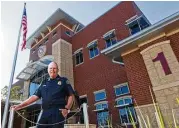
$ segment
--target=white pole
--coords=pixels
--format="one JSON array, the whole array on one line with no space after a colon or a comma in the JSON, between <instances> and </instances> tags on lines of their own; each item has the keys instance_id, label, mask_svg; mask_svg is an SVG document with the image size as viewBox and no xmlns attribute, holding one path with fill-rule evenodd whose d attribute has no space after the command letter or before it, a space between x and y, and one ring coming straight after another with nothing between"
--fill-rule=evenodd
<instances>
[{"instance_id":1,"label":"white pole","mask_svg":"<svg viewBox=\"0 0 179 128\"><path fill-rule=\"evenodd\" d=\"M85 124L86 128L89 128L89 120L87 108L87 103L83 103L83 107L84 119Z\"/></svg>"},{"instance_id":2,"label":"white pole","mask_svg":"<svg viewBox=\"0 0 179 128\"><path fill-rule=\"evenodd\" d=\"M10 113L8 125L8 128L13 128L14 115L14 111L15 113L14 109L10 109Z\"/></svg>"},{"instance_id":3,"label":"white pole","mask_svg":"<svg viewBox=\"0 0 179 128\"><path fill-rule=\"evenodd\" d=\"M9 105L10 91L12 86L14 75L16 64L18 52L18 48L19 46L21 33L22 23L22 17L21 19L20 28L19 29L19 33L17 41L16 49L13 62L11 75L8 88L8 94L6 100L4 111L3 115L2 128L7 128L4 126L6 126L8 111Z\"/></svg>"}]
</instances>

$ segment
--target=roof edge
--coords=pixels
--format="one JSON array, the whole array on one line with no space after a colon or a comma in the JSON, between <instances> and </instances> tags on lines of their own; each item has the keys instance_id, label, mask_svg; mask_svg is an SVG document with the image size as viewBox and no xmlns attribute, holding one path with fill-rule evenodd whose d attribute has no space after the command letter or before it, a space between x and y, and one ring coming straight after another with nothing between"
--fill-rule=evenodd
<instances>
[{"instance_id":1,"label":"roof edge","mask_svg":"<svg viewBox=\"0 0 179 128\"><path fill-rule=\"evenodd\" d=\"M101 52L101 53L106 55L110 53L115 50L120 48L137 40L141 38L143 38L149 34L158 30L178 20L179 20L179 11L163 19L156 23L141 31L140 32L126 38L120 41L114 45L106 49L103 49Z\"/></svg>"},{"instance_id":2,"label":"roof edge","mask_svg":"<svg viewBox=\"0 0 179 128\"><path fill-rule=\"evenodd\" d=\"M54 15L59 11L63 12L63 13L71 18L82 25L84 28L84 25L75 19L67 13L61 9L59 7L55 12L50 15L51 16L47 18L35 31L28 37L27 42L29 42L32 37L33 39L33 35L34 37L36 33L49 21L53 16Z\"/></svg>"},{"instance_id":3,"label":"roof edge","mask_svg":"<svg viewBox=\"0 0 179 128\"><path fill-rule=\"evenodd\" d=\"M91 24L104 15L110 11L117 6L123 2L125 1L119 1L118 3L105 12L96 18L84 27L73 35L74 36L80 32L84 29L86 28Z\"/></svg>"}]
</instances>

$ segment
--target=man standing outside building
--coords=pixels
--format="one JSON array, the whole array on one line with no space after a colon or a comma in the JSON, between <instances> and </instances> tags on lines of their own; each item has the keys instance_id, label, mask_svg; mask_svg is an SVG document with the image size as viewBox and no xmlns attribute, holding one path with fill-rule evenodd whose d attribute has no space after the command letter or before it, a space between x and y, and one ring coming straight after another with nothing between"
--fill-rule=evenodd
<instances>
[{"instance_id":1,"label":"man standing outside building","mask_svg":"<svg viewBox=\"0 0 179 128\"><path fill-rule=\"evenodd\" d=\"M15 105L10 108L13 108L15 110L19 110L28 105L36 101L41 98L42 98L42 109L43 111L40 118L38 122L37 128L63 128L64 126L64 121L68 114L71 107L73 103L74 97L74 91L66 77L60 77L58 74L58 67L57 63L53 62L51 62L48 66L48 73L50 77L42 82L42 83L35 93L30 97L22 103L18 105ZM54 125L39 125L41 124L56 124ZM57 123L60 122L62 123Z\"/></svg>"}]
</instances>

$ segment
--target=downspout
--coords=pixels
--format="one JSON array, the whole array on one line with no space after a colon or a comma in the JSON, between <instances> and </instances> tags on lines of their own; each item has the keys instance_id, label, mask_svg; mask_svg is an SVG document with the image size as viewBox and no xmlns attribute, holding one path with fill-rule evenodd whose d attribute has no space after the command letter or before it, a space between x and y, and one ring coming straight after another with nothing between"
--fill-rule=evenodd
<instances>
[{"instance_id":1,"label":"downspout","mask_svg":"<svg viewBox=\"0 0 179 128\"><path fill-rule=\"evenodd\" d=\"M115 59L113 57L112 62L123 66L124 66L124 63L117 61L113 60Z\"/></svg>"}]
</instances>

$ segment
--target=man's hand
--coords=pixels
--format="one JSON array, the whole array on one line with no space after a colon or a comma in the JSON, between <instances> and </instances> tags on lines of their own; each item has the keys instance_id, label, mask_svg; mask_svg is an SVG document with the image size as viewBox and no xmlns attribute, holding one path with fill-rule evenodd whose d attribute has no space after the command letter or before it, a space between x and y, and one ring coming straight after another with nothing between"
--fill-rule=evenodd
<instances>
[{"instance_id":1,"label":"man's hand","mask_svg":"<svg viewBox=\"0 0 179 128\"><path fill-rule=\"evenodd\" d=\"M18 106L20 105L13 105L13 107L12 105L10 109L14 109L16 111L22 109Z\"/></svg>"},{"instance_id":2,"label":"man's hand","mask_svg":"<svg viewBox=\"0 0 179 128\"><path fill-rule=\"evenodd\" d=\"M66 118L68 114L68 110L66 109L61 109L62 115Z\"/></svg>"},{"instance_id":3,"label":"man's hand","mask_svg":"<svg viewBox=\"0 0 179 128\"><path fill-rule=\"evenodd\" d=\"M68 98L67 105L65 105L65 108L68 108L66 109L62 109L62 114L66 119L68 112L69 114L69 111L73 103L74 98L73 100L74 95L72 93Z\"/></svg>"},{"instance_id":4,"label":"man's hand","mask_svg":"<svg viewBox=\"0 0 179 128\"><path fill-rule=\"evenodd\" d=\"M34 95L30 97L26 100L20 104L19 105L15 105L11 106L11 109L14 109L16 111L21 109L34 102L38 100L40 98Z\"/></svg>"}]
</instances>

